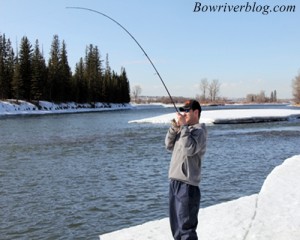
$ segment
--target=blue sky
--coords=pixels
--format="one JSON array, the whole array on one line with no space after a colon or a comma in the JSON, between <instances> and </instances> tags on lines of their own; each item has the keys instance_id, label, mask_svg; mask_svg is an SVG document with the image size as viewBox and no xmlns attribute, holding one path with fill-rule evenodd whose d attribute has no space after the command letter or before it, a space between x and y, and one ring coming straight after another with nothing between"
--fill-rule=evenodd
<instances>
[{"instance_id":1,"label":"blue sky","mask_svg":"<svg viewBox=\"0 0 300 240\"><path fill-rule=\"evenodd\" d=\"M194 97L200 93L199 82L205 77L209 82L217 78L221 84L220 96L229 98L244 97L249 93L258 94L263 89L268 97L271 91L276 90L279 98L292 98L292 80L300 71L300 48L299 41L300 3L295 0L286 1L282 0L263 0L249 1L245 0L199 1L203 5L244 5L248 2L253 5L256 1L256 8L267 4L271 6L288 4L296 6L296 12L276 13L272 12L266 15L261 12L226 12L193 12L195 5L195 1L187 0L36 0L0 0L0 33L11 39L15 50L23 36L27 36L33 46L37 38L43 50L45 57L48 61L53 36L57 34L60 40L66 42L70 67L73 69L80 58L85 56L86 45L92 44L98 46L103 60L108 53L112 70L119 72L121 67L125 67L131 86L140 85L142 89L142 95L163 96L167 94L154 70L140 49L124 30L108 19L102 16L91 12L65 8L71 6L90 8L107 14L122 24L137 39L154 63L172 95L177 96Z\"/></svg>"}]
</instances>

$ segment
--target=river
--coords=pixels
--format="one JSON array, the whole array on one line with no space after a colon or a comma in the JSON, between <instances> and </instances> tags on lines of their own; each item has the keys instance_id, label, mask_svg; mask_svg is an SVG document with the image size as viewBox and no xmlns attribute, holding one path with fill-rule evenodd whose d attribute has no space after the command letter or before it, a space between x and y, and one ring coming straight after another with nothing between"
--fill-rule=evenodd
<instances>
[{"instance_id":1,"label":"river","mask_svg":"<svg viewBox=\"0 0 300 240\"><path fill-rule=\"evenodd\" d=\"M168 168L171 155L165 150L164 139L168 126L164 124L128 124L128 121L169 113L174 110L170 108L149 108L145 109L92 113L6 117L0 118L0 220L0 239L98 239L98 235L168 216ZM264 180L274 167L280 164L288 157L299 154L300 132L300 121L251 124L219 125L208 126L209 135L207 152L203 164L201 188L202 193L201 208L259 192ZM278 110L288 107L279 105Z\"/></svg>"}]
</instances>

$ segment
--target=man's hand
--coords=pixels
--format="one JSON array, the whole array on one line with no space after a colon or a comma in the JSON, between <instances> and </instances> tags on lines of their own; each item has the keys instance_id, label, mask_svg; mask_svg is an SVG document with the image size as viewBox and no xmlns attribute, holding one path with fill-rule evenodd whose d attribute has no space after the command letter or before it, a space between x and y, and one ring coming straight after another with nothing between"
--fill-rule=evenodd
<instances>
[{"instance_id":1,"label":"man's hand","mask_svg":"<svg viewBox=\"0 0 300 240\"><path fill-rule=\"evenodd\" d=\"M177 124L180 126L187 125L187 123L185 117L185 113L177 113Z\"/></svg>"},{"instance_id":2,"label":"man's hand","mask_svg":"<svg viewBox=\"0 0 300 240\"><path fill-rule=\"evenodd\" d=\"M179 126L178 122L174 119L171 120L171 124L172 128L177 132L180 128L180 124Z\"/></svg>"}]
</instances>

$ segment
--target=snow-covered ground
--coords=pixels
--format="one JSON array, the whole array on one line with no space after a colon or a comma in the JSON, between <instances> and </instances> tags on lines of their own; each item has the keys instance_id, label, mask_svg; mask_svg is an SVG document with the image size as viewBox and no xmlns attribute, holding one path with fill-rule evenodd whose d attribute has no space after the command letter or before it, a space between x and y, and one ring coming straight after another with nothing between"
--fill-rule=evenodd
<instances>
[{"instance_id":1,"label":"snow-covered ground","mask_svg":"<svg viewBox=\"0 0 300 240\"><path fill-rule=\"evenodd\" d=\"M86 112L99 111L117 110L124 109L130 109L133 107L129 104L95 103L94 107L90 104L77 104L73 102L57 104L51 102L43 101L39 101L36 105L25 101L19 100L18 102L15 100L7 100L5 101L0 101L0 116L12 115L41 114L66 113Z\"/></svg>"},{"instance_id":2,"label":"snow-covered ground","mask_svg":"<svg viewBox=\"0 0 300 240\"><path fill-rule=\"evenodd\" d=\"M233 123L245 123L275 121L288 120L298 118L300 118L300 109L228 109L218 110L202 111L201 116L201 122L208 124ZM155 117L149 118L130 121L129 123L169 123L172 119L176 117L176 113L167 114Z\"/></svg>"},{"instance_id":3,"label":"snow-covered ground","mask_svg":"<svg viewBox=\"0 0 300 240\"><path fill-rule=\"evenodd\" d=\"M286 160L272 171L266 179L259 193L209 207L199 210L199 223L197 231L199 239L216 240L299 240L300 238L300 155L297 155ZM160 220L148 222L144 224L129 228L101 235L100 240L172 240L168 217Z\"/></svg>"}]
</instances>

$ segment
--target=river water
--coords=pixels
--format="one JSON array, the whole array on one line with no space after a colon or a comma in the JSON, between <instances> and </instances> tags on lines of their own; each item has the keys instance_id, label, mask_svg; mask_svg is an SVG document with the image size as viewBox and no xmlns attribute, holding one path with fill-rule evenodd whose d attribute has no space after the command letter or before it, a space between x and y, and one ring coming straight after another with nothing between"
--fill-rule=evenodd
<instances>
[{"instance_id":1,"label":"river water","mask_svg":"<svg viewBox=\"0 0 300 240\"><path fill-rule=\"evenodd\" d=\"M170 113L174 109L164 108L151 108L147 109L108 112L52 115L40 116L0 117L0 239L98 239L98 235L168 216L168 170L170 155L165 149L164 140L168 125L162 124L128 124L128 121ZM299 154L300 132L300 120L295 121L252 124L216 125L208 126L209 135L207 152L203 164L203 175L201 185L202 196L201 207L205 207L259 192L264 180L274 167L282 163L286 158ZM279 111L287 106L277 106Z\"/></svg>"}]
</instances>

